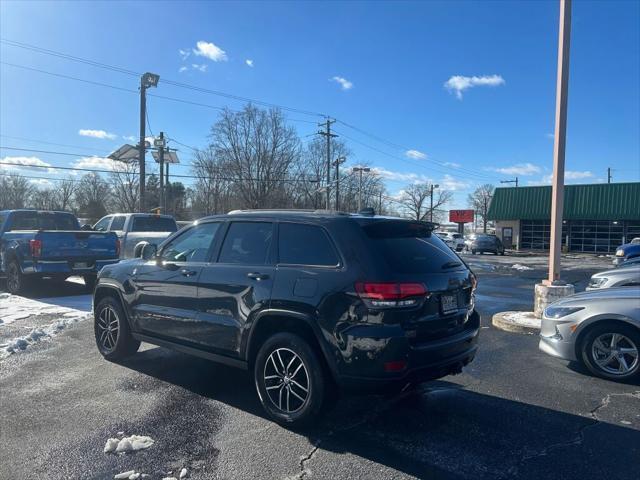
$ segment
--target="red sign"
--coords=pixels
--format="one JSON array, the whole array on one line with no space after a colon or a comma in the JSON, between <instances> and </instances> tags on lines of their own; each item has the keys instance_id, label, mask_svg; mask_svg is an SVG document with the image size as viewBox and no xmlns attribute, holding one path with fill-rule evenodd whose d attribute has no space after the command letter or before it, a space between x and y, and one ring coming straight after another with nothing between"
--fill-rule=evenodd
<instances>
[{"instance_id":1,"label":"red sign","mask_svg":"<svg viewBox=\"0 0 640 480\"><path fill-rule=\"evenodd\" d=\"M474 210L449 210L449 221L453 223L468 223L473 222L474 216Z\"/></svg>"}]
</instances>

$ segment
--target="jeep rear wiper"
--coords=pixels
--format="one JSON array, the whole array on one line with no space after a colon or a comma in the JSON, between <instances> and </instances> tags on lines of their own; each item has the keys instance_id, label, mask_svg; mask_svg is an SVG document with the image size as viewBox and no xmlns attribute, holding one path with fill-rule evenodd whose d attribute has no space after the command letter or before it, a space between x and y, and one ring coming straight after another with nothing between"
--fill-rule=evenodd
<instances>
[{"instance_id":1,"label":"jeep rear wiper","mask_svg":"<svg viewBox=\"0 0 640 480\"><path fill-rule=\"evenodd\" d=\"M448 269L457 267L463 264L460 263L462 262L453 261L449 261L451 262L447 262L440 267L443 269Z\"/></svg>"}]
</instances>

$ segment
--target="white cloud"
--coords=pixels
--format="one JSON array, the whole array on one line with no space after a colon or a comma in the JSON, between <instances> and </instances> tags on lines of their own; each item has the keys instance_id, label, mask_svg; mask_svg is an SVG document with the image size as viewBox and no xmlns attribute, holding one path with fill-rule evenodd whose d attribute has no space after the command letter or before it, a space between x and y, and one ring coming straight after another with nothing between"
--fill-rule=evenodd
<instances>
[{"instance_id":1,"label":"white cloud","mask_svg":"<svg viewBox=\"0 0 640 480\"><path fill-rule=\"evenodd\" d=\"M565 170L565 179L573 180L577 179L581 179L590 178L594 176L593 172L587 171L571 171L567 170L566 172Z\"/></svg>"},{"instance_id":2,"label":"white cloud","mask_svg":"<svg viewBox=\"0 0 640 480\"><path fill-rule=\"evenodd\" d=\"M445 174L443 178L440 183L441 188L445 190L455 191L460 190L468 189L471 185L469 183L461 180L459 180L448 174Z\"/></svg>"},{"instance_id":3,"label":"white cloud","mask_svg":"<svg viewBox=\"0 0 640 480\"><path fill-rule=\"evenodd\" d=\"M460 168L461 166L461 164L454 162L444 162L443 165L449 167L456 168Z\"/></svg>"},{"instance_id":4,"label":"white cloud","mask_svg":"<svg viewBox=\"0 0 640 480\"><path fill-rule=\"evenodd\" d=\"M207 65L205 64L191 64L192 68L201 72L205 72L207 69Z\"/></svg>"},{"instance_id":5,"label":"white cloud","mask_svg":"<svg viewBox=\"0 0 640 480\"><path fill-rule=\"evenodd\" d=\"M51 181L43 178L39 178L41 179L30 179L29 182L37 186L38 187L49 187L53 185Z\"/></svg>"},{"instance_id":6,"label":"white cloud","mask_svg":"<svg viewBox=\"0 0 640 480\"><path fill-rule=\"evenodd\" d=\"M335 76L328 80L332 81L337 83L341 85L341 89L344 90L348 90L352 88L354 86L352 82L343 77L339 76Z\"/></svg>"},{"instance_id":7,"label":"white cloud","mask_svg":"<svg viewBox=\"0 0 640 480\"><path fill-rule=\"evenodd\" d=\"M502 174L509 175L518 175L523 176L532 175L540 172L542 170L537 166L530 163L525 163L523 164L517 164L512 166L506 167L492 168L491 170L495 171Z\"/></svg>"},{"instance_id":8,"label":"white cloud","mask_svg":"<svg viewBox=\"0 0 640 480\"><path fill-rule=\"evenodd\" d=\"M202 41L202 40L197 42L196 46L193 50L194 55L204 57L216 62L223 61L227 61L228 59L225 51L221 49L221 48L210 42Z\"/></svg>"},{"instance_id":9,"label":"white cloud","mask_svg":"<svg viewBox=\"0 0 640 480\"><path fill-rule=\"evenodd\" d=\"M489 86L493 87L505 84L505 80L500 75L482 76L474 76L470 77L466 76L457 75L449 78L444 84L445 88L455 93L456 97L461 100L463 91L476 86Z\"/></svg>"},{"instance_id":10,"label":"white cloud","mask_svg":"<svg viewBox=\"0 0 640 480\"><path fill-rule=\"evenodd\" d=\"M388 170L380 167L373 167L371 170L377 175L388 180L394 181L398 181L409 182L413 183L430 181L430 179L424 175L414 173L410 172L400 172Z\"/></svg>"},{"instance_id":11,"label":"white cloud","mask_svg":"<svg viewBox=\"0 0 640 480\"><path fill-rule=\"evenodd\" d=\"M180 49L178 50L180 57L183 59L181 60L185 60L190 56L191 52L189 50L185 49Z\"/></svg>"},{"instance_id":12,"label":"white cloud","mask_svg":"<svg viewBox=\"0 0 640 480\"><path fill-rule=\"evenodd\" d=\"M406 156L413 159L426 159L427 155L424 153L420 151L414 149L410 149L405 152L405 156Z\"/></svg>"},{"instance_id":13,"label":"white cloud","mask_svg":"<svg viewBox=\"0 0 640 480\"><path fill-rule=\"evenodd\" d=\"M186 66L181 66L178 71L180 73L184 72L184 71L188 70L188 67Z\"/></svg>"},{"instance_id":14,"label":"white cloud","mask_svg":"<svg viewBox=\"0 0 640 480\"><path fill-rule=\"evenodd\" d=\"M103 130L84 129L80 129L77 133L81 136L96 138L101 139L108 139L113 140L118 136L112 133L109 133Z\"/></svg>"},{"instance_id":15,"label":"white cloud","mask_svg":"<svg viewBox=\"0 0 640 480\"><path fill-rule=\"evenodd\" d=\"M575 183L570 180L582 180L594 177L594 174L590 171L577 171L565 170L565 183ZM528 185L547 185L551 184L553 179L553 174L543 176L540 180L532 180L527 182Z\"/></svg>"},{"instance_id":16,"label":"white cloud","mask_svg":"<svg viewBox=\"0 0 640 480\"><path fill-rule=\"evenodd\" d=\"M0 159L1 162L5 162L16 165L10 165L0 164L0 170L14 170L12 171L24 170L53 173L55 170L51 168L38 168L41 167L49 167L52 165L43 161L36 157L14 156L7 156Z\"/></svg>"},{"instance_id":17,"label":"white cloud","mask_svg":"<svg viewBox=\"0 0 640 480\"><path fill-rule=\"evenodd\" d=\"M84 157L79 159L74 162L73 167L77 168L115 171L121 169L123 165L122 163L108 158L102 157L95 157ZM74 174L81 174L84 172L74 172Z\"/></svg>"},{"instance_id":18,"label":"white cloud","mask_svg":"<svg viewBox=\"0 0 640 480\"><path fill-rule=\"evenodd\" d=\"M245 62L246 65L250 67L254 67L254 61L251 59L246 59Z\"/></svg>"},{"instance_id":19,"label":"white cloud","mask_svg":"<svg viewBox=\"0 0 640 480\"><path fill-rule=\"evenodd\" d=\"M122 136L123 139L128 141L131 142L135 142L137 141L137 137L132 135L128 135L130 136Z\"/></svg>"}]
</instances>

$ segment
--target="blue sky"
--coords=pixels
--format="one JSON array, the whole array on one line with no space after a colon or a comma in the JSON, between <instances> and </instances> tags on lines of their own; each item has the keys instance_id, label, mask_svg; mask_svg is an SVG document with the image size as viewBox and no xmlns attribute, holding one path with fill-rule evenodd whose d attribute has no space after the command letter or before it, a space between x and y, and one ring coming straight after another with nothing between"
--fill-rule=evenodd
<instances>
[{"instance_id":1,"label":"blue sky","mask_svg":"<svg viewBox=\"0 0 640 480\"><path fill-rule=\"evenodd\" d=\"M465 207L467 193L480 183L494 183L518 176L522 185L548 183L552 165L558 18L558 1L502 2L217 2L21 2L4 0L0 5L1 37L137 71L152 71L167 79L310 111L326 113L360 130L338 123L334 127L354 153L349 163L368 163L384 174L393 195L409 182L429 178L455 191L453 207ZM567 155L567 184L605 181L607 167L613 168L613 181L640 181L640 1L575 1L573 9ZM3 64L0 69L0 142L3 146L104 155L138 132L137 94L69 80ZM163 129L167 135L191 146L203 146L217 110L149 97L149 123L154 134ZM134 77L3 44L0 61L136 90L138 80ZM243 103L161 83L152 93L222 107L238 108ZM2 149L0 157L34 157L53 166L100 165L99 160ZM318 128L311 122L322 119L299 113L286 113L306 142ZM24 174L57 177L65 174L32 169ZM190 150L178 146L183 163L189 163ZM75 145L73 149L34 141ZM386 140L381 142L360 132L367 132ZM173 171L188 174L187 165Z\"/></svg>"}]
</instances>

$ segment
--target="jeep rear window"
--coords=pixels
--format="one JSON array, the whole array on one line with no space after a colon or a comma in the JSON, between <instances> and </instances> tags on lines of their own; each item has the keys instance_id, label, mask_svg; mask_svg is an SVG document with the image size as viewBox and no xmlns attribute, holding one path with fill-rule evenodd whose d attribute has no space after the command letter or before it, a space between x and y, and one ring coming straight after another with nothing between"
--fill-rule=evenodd
<instances>
[{"instance_id":1,"label":"jeep rear window","mask_svg":"<svg viewBox=\"0 0 640 480\"><path fill-rule=\"evenodd\" d=\"M131 229L132 232L173 232L177 231L177 224L173 218L149 216L147 217L134 217L133 221L133 225Z\"/></svg>"},{"instance_id":2,"label":"jeep rear window","mask_svg":"<svg viewBox=\"0 0 640 480\"><path fill-rule=\"evenodd\" d=\"M429 224L419 222L401 221L377 221L362 226L370 241L372 247L377 255L385 261L390 271L404 274L431 273L438 273L448 270L465 267L458 257L437 235L433 234Z\"/></svg>"}]
</instances>

